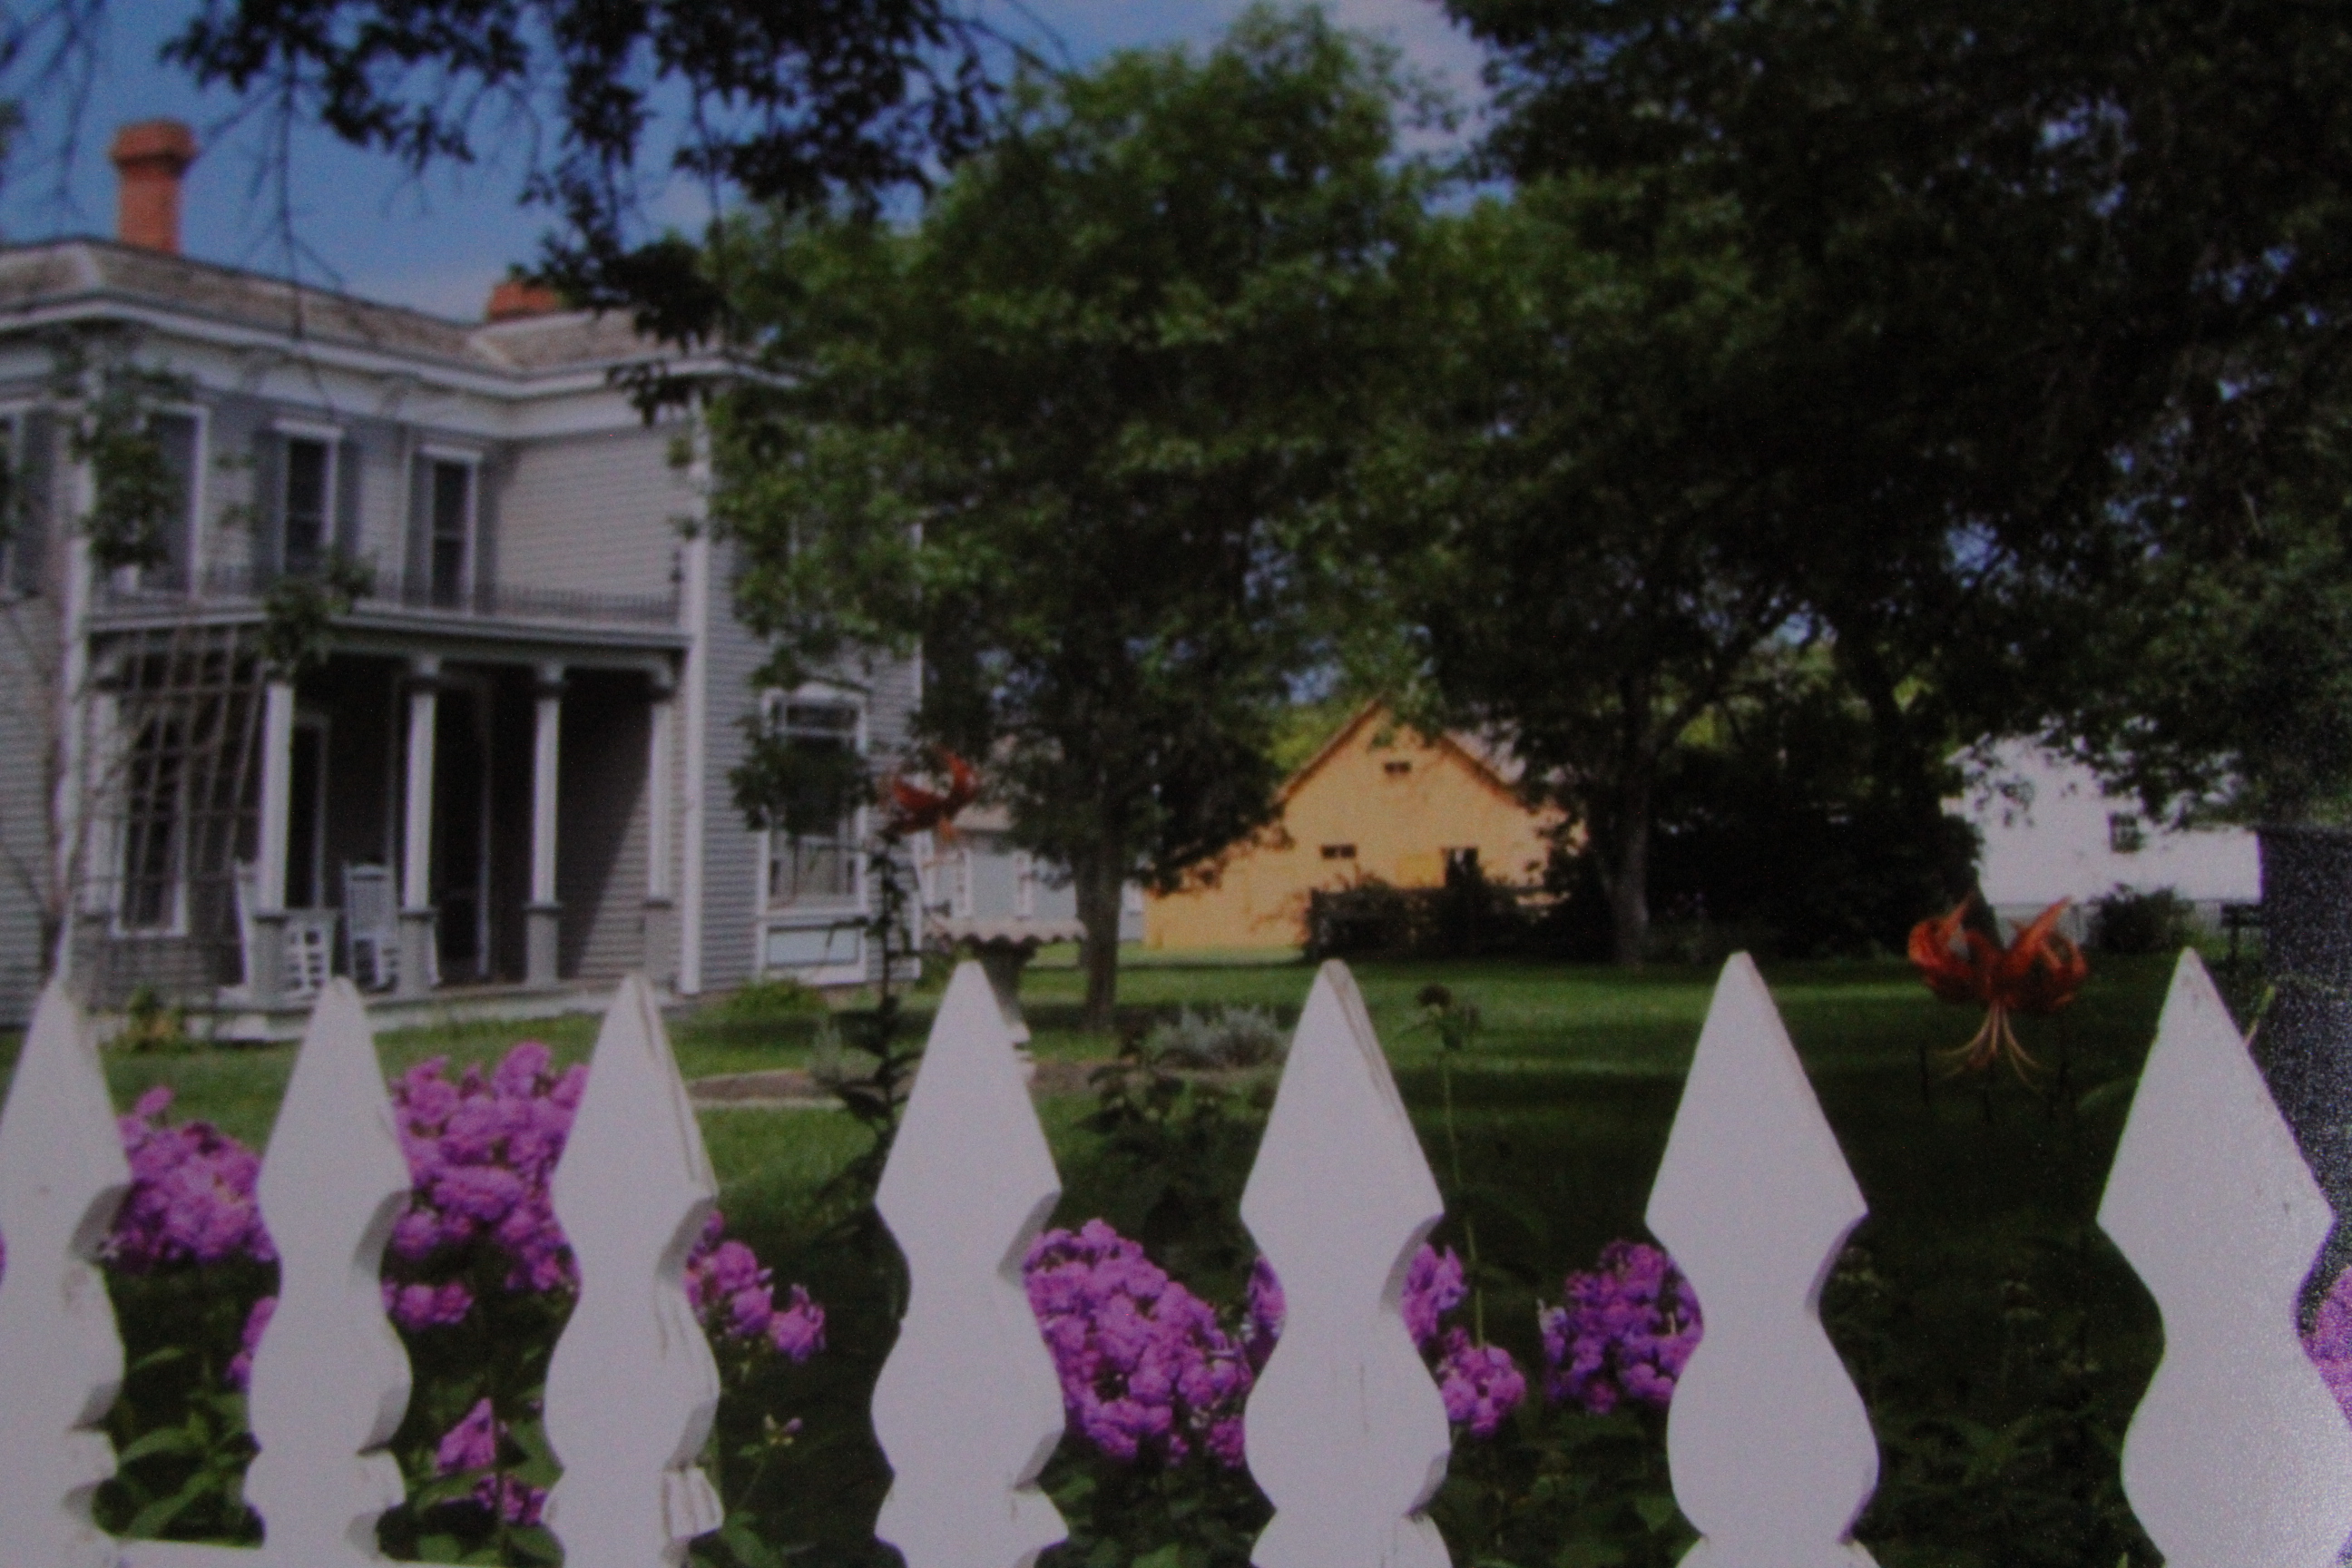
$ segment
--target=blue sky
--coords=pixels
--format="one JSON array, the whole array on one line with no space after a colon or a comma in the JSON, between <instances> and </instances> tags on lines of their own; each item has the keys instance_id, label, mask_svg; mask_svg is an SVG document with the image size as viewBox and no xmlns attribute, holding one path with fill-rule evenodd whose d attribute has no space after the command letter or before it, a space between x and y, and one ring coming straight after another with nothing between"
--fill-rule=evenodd
<instances>
[{"instance_id":1,"label":"blue sky","mask_svg":"<svg viewBox=\"0 0 2352 1568\"><path fill-rule=\"evenodd\" d=\"M281 273L289 268L256 128L233 123L237 101L226 92L198 93L182 73L156 63L156 48L196 7L194 0L113 0L99 58L99 77L81 99L80 146L65 157L70 117L57 93L27 99L31 120L0 184L0 236L12 243L67 234L111 234L114 221L114 178L103 150L117 123L168 114L189 121L206 150L186 179L184 242L191 256ZM524 165L518 155L410 179L387 158L350 151L321 132L298 133L291 158L294 230L304 251L295 265L303 279L461 319L478 315L490 286L514 262L530 260L547 221L545 212L516 205ZM1122 46L1213 39L1245 0L994 0L997 25L1030 37L1040 25L1079 63ZM1479 53L1430 0L1328 0L1325 9L1344 24L1390 38L1415 67L1447 82L1465 102L1476 98ZM683 184L664 196L656 216L691 223L700 216L699 191Z\"/></svg>"}]
</instances>

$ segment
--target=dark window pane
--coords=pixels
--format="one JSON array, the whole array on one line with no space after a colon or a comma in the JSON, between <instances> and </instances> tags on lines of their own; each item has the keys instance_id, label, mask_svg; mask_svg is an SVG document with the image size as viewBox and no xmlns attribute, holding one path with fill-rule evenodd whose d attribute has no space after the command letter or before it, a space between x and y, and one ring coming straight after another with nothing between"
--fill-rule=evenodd
<instances>
[{"instance_id":1,"label":"dark window pane","mask_svg":"<svg viewBox=\"0 0 2352 1568\"><path fill-rule=\"evenodd\" d=\"M284 559L289 570L301 570L317 565L328 540L328 509L330 450L326 442L297 438L287 443L284 520Z\"/></svg>"},{"instance_id":2,"label":"dark window pane","mask_svg":"<svg viewBox=\"0 0 2352 1568\"><path fill-rule=\"evenodd\" d=\"M153 573L153 580L177 586L188 585L192 563L192 514L194 500L197 460L196 423L193 416L179 415L152 415L149 426L174 483L176 494L171 513L158 522L164 563Z\"/></svg>"},{"instance_id":3,"label":"dark window pane","mask_svg":"<svg viewBox=\"0 0 2352 1568\"><path fill-rule=\"evenodd\" d=\"M432 532L429 567L433 602L439 605L456 605L463 595L468 569L467 552L473 472L468 464L436 461L432 473Z\"/></svg>"}]
</instances>

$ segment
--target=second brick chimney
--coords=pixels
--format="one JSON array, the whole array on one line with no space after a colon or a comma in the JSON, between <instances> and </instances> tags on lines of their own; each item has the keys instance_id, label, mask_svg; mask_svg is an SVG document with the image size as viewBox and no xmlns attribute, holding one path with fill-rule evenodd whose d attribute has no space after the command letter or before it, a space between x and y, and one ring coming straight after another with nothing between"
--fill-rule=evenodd
<instances>
[{"instance_id":1,"label":"second brick chimney","mask_svg":"<svg viewBox=\"0 0 2352 1568\"><path fill-rule=\"evenodd\" d=\"M155 120L123 125L118 132L109 153L119 173L118 237L123 244L176 255L181 251L182 178L198 153L190 127L174 120Z\"/></svg>"},{"instance_id":2,"label":"second brick chimney","mask_svg":"<svg viewBox=\"0 0 2352 1568\"><path fill-rule=\"evenodd\" d=\"M494 323L560 312L565 308L561 297L552 289L541 284L509 277L497 284L489 295L486 310L486 321Z\"/></svg>"}]
</instances>

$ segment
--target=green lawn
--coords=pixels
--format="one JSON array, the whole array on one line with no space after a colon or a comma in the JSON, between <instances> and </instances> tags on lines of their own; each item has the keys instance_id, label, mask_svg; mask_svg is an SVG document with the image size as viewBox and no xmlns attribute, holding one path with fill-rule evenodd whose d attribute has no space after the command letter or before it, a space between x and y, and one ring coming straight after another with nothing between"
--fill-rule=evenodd
<instances>
[{"instance_id":1,"label":"green lawn","mask_svg":"<svg viewBox=\"0 0 2352 1568\"><path fill-rule=\"evenodd\" d=\"M2023 1024L2029 1048L2064 1076L2065 1092L2031 1090L2005 1076L1966 1084L1921 1076L1920 1049L1954 1046L1976 1026L1972 1013L1935 1004L1902 963L1784 964L1765 973L1872 1211L1825 1296L1825 1315L1870 1404L1885 1453L1881 1488L1860 1532L1886 1565L2153 1562L2116 1497L2113 1447L2161 1348L2153 1303L2089 1222L2171 966L2155 959L2099 959L2078 1004L2063 1017ZM1539 1356L1533 1310L1612 1237L1644 1236L1640 1217L1715 978L1712 972L1661 967L1636 973L1511 962L1358 965L1357 977L1454 1215L1439 1239L1481 1248L1488 1333L1532 1366ZM811 1447L807 1483L854 1515L879 1494L858 1399L889 1339L888 1324L853 1323L890 1292L850 1279L816 1230L810 1195L862 1146L856 1127L838 1112L731 1110L701 1118L731 1224L788 1278L836 1302L834 1371L809 1400L843 1404L844 1433ZM1157 1246L1212 1299L1236 1287L1241 1239L1230 1210L1261 1121L1248 1102L1228 1104L1177 1185L1223 1213L1170 1216L1167 1172L1145 1182L1079 1124L1090 1103L1074 1098L1045 1108L1067 1189L1058 1223L1108 1214ZM257 1144L264 1138L292 1052L277 1048L107 1058L118 1104L157 1081L175 1085L182 1108ZM1121 976L1123 1010L1215 1003L1270 1007L1288 1025L1314 977L1304 963L1201 964L1133 963ZM672 1037L688 1076L805 1061L808 1021L766 1028L710 1012L678 1022ZM593 1019L397 1033L379 1040L388 1072L436 1055L487 1060L524 1037L546 1040L566 1061L586 1055ZM1031 971L1024 992L1043 1058L1101 1057L1111 1043L1074 1029L1081 974L1049 962ZM1434 981L1481 1009L1484 1028L1453 1068L1461 1182L1443 1118L1439 1041L1422 1023L1416 994ZM1517 1561L1507 1518L1442 1502L1458 1560ZM794 1503L778 1528L836 1533ZM937 995L922 992L913 1005L919 1023Z\"/></svg>"}]
</instances>

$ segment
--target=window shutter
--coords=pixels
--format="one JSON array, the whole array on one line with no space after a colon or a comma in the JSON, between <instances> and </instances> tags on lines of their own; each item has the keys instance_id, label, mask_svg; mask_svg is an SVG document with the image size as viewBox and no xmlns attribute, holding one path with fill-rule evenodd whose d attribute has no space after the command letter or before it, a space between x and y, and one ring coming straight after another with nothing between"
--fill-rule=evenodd
<instances>
[{"instance_id":1,"label":"window shutter","mask_svg":"<svg viewBox=\"0 0 2352 1568\"><path fill-rule=\"evenodd\" d=\"M433 468L431 460L420 455L412 458L409 491L410 502L405 543L401 564L407 603L424 603L429 599Z\"/></svg>"},{"instance_id":2,"label":"window shutter","mask_svg":"<svg viewBox=\"0 0 2352 1568\"><path fill-rule=\"evenodd\" d=\"M42 593L47 585L48 542L55 514L56 448L60 434L58 423L49 410L37 409L27 412L17 433L11 485L13 534L7 552L8 587L20 594L31 595Z\"/></svg>"},{"instance_id":3,"label":"window shutter","mask_svg":"<svg viewBox=\"0 0 2352 1568\"><path fill-rule=\"evenodd\" d=\"M275 575L282 559L284 490L284 437L278 432L266 429L257 434L254 453L252 523L251 527L252 567L257 592Z\"/></svg>"},{"instance_id":4,"label":"window shutter","mask_svg":"<svg viewBox=\"0 0 2352 1568\"><path fill-rule=\"evenodd\" d=\"M473 481L474 534L470 568L478 604L489 604L498 580L497 559L498 531L496 497L500 487L494 481L498 471L498 458L490 457L476 467Z\"/></svg>"},{"instance_id":5,"label":"window shutter","mask_svg":"<svg viewBox=\"0 0 2352 1568\"><path fill-rule=\"evenodd\" d=\"M336 456L336 494L333 500L334 523L331 532L331 547L346 558L357 558L362 536L362 478L367 450L358 439L347 435L338 445Z\"/></svg>"}]
</instances>

